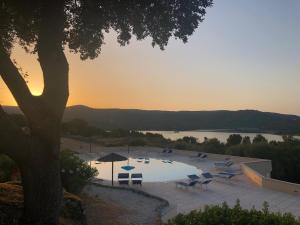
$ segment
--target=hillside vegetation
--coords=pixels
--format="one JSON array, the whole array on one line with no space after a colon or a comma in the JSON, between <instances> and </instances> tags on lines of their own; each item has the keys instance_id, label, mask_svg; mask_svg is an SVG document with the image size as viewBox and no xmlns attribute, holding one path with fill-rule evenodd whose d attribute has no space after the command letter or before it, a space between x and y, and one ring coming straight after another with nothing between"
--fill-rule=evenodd
<instances>
[{"instance_id":1,"label":"hillside vegetation","mask_svg":"<svg viewBox=\"0 0 300 225\"><path fill-rule=\"evenodd\" d=\"M300 133L300 117L293 115L287 115L275 113L263 112L252 110L228 111L223 110L217 111L163 111L147 110L125 109L95 109L84 106L72 106L65 109L64 120L66 122L73 119L80 118L86 121L96 127L104 129L116 129L118 128L134 130L188 130L203 129L212 130L217 129L254 132L267 132L291 134ZM20 113L17 107L5 107L5 110L11 113Z\"/></svg>"},{"instance_id":2,"label":"hillside vegetation","mask_svg":"<svg viewBox=\"0 0 300 225\"><path fill-rule=\"evenodd\" d=\"M275 213L269 212L267 203L265 203L262 210L258 210L253 208L250 210L242 209L238 201L237 203L232 209L225 203L221 206L205 206L204 210L194 211L186 215L180 214L166 223L165 225L225 225L300 225L300 220L291 214L287 214Z\"/></svg>"}]
</instances>

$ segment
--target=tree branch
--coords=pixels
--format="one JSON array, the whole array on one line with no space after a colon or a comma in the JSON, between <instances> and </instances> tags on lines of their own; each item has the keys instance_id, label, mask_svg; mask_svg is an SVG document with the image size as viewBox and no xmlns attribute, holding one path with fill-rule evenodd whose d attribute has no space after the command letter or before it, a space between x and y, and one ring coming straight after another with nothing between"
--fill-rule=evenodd
<instances>
[{"instance_id":1,"label":"tree branch","mask_svg":"<svg viewBox=\"0 0 300 225\"><path fill-rule=\"evenodd\" d=\"M12 121L11 120L4 111L0 105L0 144L1 142L0 149L0 153L3 153L15 160L18 161L24 160L30 147L29 137L23 132L23 130Z\"/></svg>"},{"instance_id":2,"label":"tree branch","mask_svg":"<svg viewBox=\"0 0 300 225\"><path fill-rule=\"evenodd\" d=\"M69 68L67 60L63 51L62 42L64 37L63 34L65 17L64 10L64 3L60 0L55 0L51 1L43 1L43 10L38 41L37 48L40 64L43 72L44 82L44 86L43 97L50 110L61 119L69 96L68 77Z\"/></svg>"},{"instance_id":3,"label":"tree branch","mask_svg":"<svg viewBox=\"0 0 300 225\"><path fill-rule=\"evenodd\" d=\"M31 93L24 79L16 67L11 60L9 55L4 48L1 42L0 44L0 75L14 97L21 110L23 111L25 115L32 115L34 110L34 106L33 104L34 100L34 96Z\"/></svg>"}]
</instances>

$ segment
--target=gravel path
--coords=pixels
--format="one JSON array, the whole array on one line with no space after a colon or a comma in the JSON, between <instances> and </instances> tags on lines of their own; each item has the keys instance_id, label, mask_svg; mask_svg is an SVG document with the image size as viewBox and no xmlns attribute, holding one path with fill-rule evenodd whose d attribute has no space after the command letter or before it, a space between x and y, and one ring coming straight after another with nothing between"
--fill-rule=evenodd
<instances>
[{"instance_id":1,"label":"gravel path","mask_svg":"<svg viewBox=\"0 0 300 225\"><path fill-rule=\"evenodd\" d=\"M163 205L161 201L151 198L145 196L125 189L116 189L105 187L98 186L94 185L88 185L84 190L85 194L92 198L97 198L112 205L116 205L118 208L118 213L114 214L115 223L110 223L112 224L133 225L160 225L160 217L157 209ZM91 210L91 206L88 207L90 211L95 211L95 209ZM99 212L99 214L106 212ZM95 224L88 224L91 225L97 225ZM95 213L94 213L93 217L95 217Z\"/></svg>"}]
</instances>

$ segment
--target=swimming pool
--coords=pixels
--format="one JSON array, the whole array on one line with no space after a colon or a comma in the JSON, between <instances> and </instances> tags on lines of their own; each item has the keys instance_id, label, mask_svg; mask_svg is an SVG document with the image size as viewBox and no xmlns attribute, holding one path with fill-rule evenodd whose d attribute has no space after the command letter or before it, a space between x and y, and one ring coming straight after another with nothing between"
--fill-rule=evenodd
<instances>
[{"instance_id":1,"label":"swimming pool","mask_svg":"<svg viewBox=\"0 0 300 225\"><path fill-rule=\"evenodd\" d=\"M129 158L129 160L120 162L114 162L114 181L117 181L117 177L118 173L143 173L143 182L160 182L176 180L187 178L187 175L194 174L201 174L202 171L193 166L184 163L173 161L169 159L147 158ZM96 177L105 180L111 180L111 162L103 162L91 161L91 166L97 168L99 175ZM128 165L136 167L128 172L120 167Z\"/></svg>"}]
</instances>

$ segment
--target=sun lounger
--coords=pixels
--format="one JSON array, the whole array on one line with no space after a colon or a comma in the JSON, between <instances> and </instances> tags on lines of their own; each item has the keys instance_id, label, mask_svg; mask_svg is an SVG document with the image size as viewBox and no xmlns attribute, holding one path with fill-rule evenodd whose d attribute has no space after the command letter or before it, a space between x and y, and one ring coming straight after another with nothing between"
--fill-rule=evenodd
<instances>
[{"instance_id":1,"label":"sun lounger","mask_svg":"<svg viewBox=\"0 0 300 225\"><path fill-rule=\"evenodd\" d=\"M200 174L202 175L204 179L213 179L213 175L211 173L207 172Z\"/></svg>"},{"instance_id":2,"label":"sun lounger","mask_svg":"<svg viewBox=\"0 0 300 225\"><path fill-rule=\"evenodd\" d=\"M192 174L187 176L190 180L198 180L201 178L199 176L195 174Z\"/></svg>"},{"instance_id":3,"label":"sun lounger","mask_svg":"<svg viewBox=\"0 0 300 225\"><path fill-rule=\"evenodd\" d=\"M171 160L162 160L163 163L168 163L172 164L174 162Z\"/></svg>"},{"instance_id":4,"label":"sun lounger","mask_svg":"<svg viewBox=\"0 0 300 225\"><path fill-rule=\"evenodd\" d=\"M133 185L142 185L142 183L143 177L141 173L133 173L135 174L131 174L131 180Z\"/></svg>"},{"instance_id":5,"label":"sun lounger","mask_svg":"<svg viewBox=\"0 0 300 225\"><path fill-rule=\"evenodd\" d=\"M118 179L119 185L129 185L129 173L119 173L118 175Z\"/></svg>"},{"instance_id":6,"label":"sun lounger","mask_svg":"<svg viewBox=\"0 0 300 225\"><path fill-rule=\"evenodd\" d=\"M225 179L229 180L237 175L234 174L225 172L222 172L215 174L212 176Z\"/></svg>"},{"instance_id":7,"label":"sun lounger","mask_svg":"<svg viewBox=\"0 0 300 225\"><path fill-rule=\"evenodd\" d=\"M167 149L169 148L165 149L161 152L164 153L172 153L174 151L171 149Z\"/></svg>"},{"instance_id":8,"label":"sun lounger","mask_svg":"<svg viewBox=\"0 0 300 225\"><path fill-rule=\"evenodd\" d=\"M176 187L185 187L183 188L195 187L195 186L198 182L197 180L193 180L188 182L180 181L176 182Z\"/></svg>"},{"instance_id":9,"label":"sun lounger","mask_svg":"<svg viewBox=\"0 0 300 225\"><path fill-rule=\"evenodd\" d=\"M234 164L233 161L229 160L228 161L216 162L214 164L216 168L224 169L228 168Z\"/></svg>"},{"instance_id":10,"label":"sun lounger","mask_svg":"<svg viewBox=\"0 0 300 225\"><path fill-rule=\"evenodd\" d=\"M200 154L202 155L197 158L199 159L205 159L209 156L206 154Z\"/></svg>"},{"instance_id":11,"label":"sun lounger","mask_svg":"<svg viewBox=\"0 0 300 225\"><path fill-rule=\"evenodd\" d=\"M201 157L203 153L200 152L195 155L191 156L191 158L197 158Z\"/></svg>"},{"instance_id":12,"label":"sun lounger","mask_svg":"<svg viewBox=\"0 0 300 225\"><path fill-rule=\"evenodd\" d=\"M207 180L199 181L198 182L201 186L202 190L203 189L203 185L204 187L205 185L207 190L207 186L211 181L212 183L212 179L205 179Z\"/></svg>"}]
</instances>

